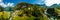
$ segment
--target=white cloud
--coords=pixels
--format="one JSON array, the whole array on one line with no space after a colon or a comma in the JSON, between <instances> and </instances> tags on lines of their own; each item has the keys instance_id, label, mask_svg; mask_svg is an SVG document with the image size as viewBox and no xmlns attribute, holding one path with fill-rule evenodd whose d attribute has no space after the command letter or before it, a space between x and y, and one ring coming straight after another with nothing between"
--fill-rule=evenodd
<instances>
[{"instance_id":1,"label":"white cloud","mask_svg":"<svg viewBox=\"0 0 60 20\"><path fill-rule=\"evenodd\" d=\"M3 1L1 0L0 0L1 3Z\"/></svg>"},{"instance_id":2,"label":"white cloud","mask_svg":"<svg viewBox=\"0 0 60 20\"><path fill-rule=\"evenodd\" d=\"M2 0L0 0L0 6L4 7L8 6L2 2Z\"/></svg>"},{"instance_id":3,"label":"white cloud","mask_svg":"<svg viewBox=\"0 0 60 20\"><path fill-rule=\"evenodd\" d=\"M7 6L13 6L14 3L8 3Z\"/></svg>"},{"instance_id":4,"label":"white cloud","mask_svg":"<svg viewBox=\"0 0 60 20\"><path fill-rule=\"evenodd\" d=\"M60 0L45 0L45 4L48 6L50 6L54 4L60 4Z\"/></svg>"},{"instance_id":5,"label":"white cloud","mask_svg":"<svg viewBox=\"0 0 60 20\"><path fill-rule=\"evenodd\" d=\"M44 1L46 0L36 0L35 3L38 4L44 4Z\"/></svg>"},{"instance_id":6,"label":"white cloud","mask_svg":"<svg viewBox=\"0 0 60 20\"><path fill-rule=\"evenodd\" d=\"M4 7L8 7L11 6L12 7L14 3L9 3L5 4L1 1L3 0L0 0L0 6Z\"/></svg>"}]
</instances>

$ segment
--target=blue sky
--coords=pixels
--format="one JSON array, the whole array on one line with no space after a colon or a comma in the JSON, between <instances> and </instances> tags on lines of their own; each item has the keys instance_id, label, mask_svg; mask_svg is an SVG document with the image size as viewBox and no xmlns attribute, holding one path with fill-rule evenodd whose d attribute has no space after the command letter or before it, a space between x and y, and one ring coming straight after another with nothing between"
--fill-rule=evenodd
<instances>
[{"instance_id":1,"label":"blue sky","mask_svg":"<svg viewBox=\"0 0 60 20\"><path fill-rule=\"evenodd\" d=\"M0 5L3 7L14 6L18 3L21 2L27 2L33 4L40 4L40 5L44 4L44 0L0 0Z\"/></svg>"},{"instance_id":2,"label":"blue sky","mask_svg":"<svg viewBox=\"0 0 60 20\"><path fill-rule=\"evenodd\" d=\"M19 2L23 2L34 3L35 4L36 2L36 4L40 3L40 4L45 2L42 2L42 0L3 0L4 3L8 3L8 2L16 4Z\"/></svg>"},{"instance_id":3,"label":"blue sky","mask_svg":"<svg viewBox=\"0 0 60 20\"><path fill-rule=\"evenodd\" d=\"M22 2L27 2L33 4L38 4L42 5L45 4L46 6L50 6L54 4L60 4L60 0L0 0L0 6L5 7L11 6L15 6L17 3Z\"/></svg>"}]
</instances>

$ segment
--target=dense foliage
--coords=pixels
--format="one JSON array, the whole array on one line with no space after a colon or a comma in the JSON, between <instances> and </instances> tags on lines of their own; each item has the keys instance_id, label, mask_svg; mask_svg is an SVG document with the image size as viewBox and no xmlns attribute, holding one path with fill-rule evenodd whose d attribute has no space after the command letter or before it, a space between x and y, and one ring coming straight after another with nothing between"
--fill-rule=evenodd
<instances>
[{"instance_id":1,"label":"dense foliage","mask_svg":"<svg viewBox=\"0 0 60 20\"><path fill-rule=\"evenodd\" d=\"M46 7L48 6L44 7L37 4L32 4L24 2L20 2L22 3L18 3L15 7L8 7L4 8L0 6L0 12L1 16L0 14L0 20L9 20L11 16L12 18L12 20L50 20L47 18L50 18L50 16L55 16L53 17L58 16L56 18L58 19L60 15L60 9L58 5L58 7L52 6L51 7L51 8ZM51 15L48 15L44 12L47 12L49 14ZM47 11L44 10L48 9L47 10ZM4 11L4 9L5 9L5 10ZM3 13L5 14L2 14ZM3 15L3 16L2 17L2 15Z\"/></svg>"}]
</instances>

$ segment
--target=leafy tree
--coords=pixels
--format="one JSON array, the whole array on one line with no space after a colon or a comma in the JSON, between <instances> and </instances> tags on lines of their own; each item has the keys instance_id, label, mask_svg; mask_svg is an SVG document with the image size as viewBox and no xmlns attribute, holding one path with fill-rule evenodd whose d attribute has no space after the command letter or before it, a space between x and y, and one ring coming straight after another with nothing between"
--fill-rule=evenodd
<instances>
[{"instance_id":1,"label":"leafy tree","mask_svg":"<svg viewBox=\"0 0 60 20\"><path fill-rule=\"evenodd\" d=\"M28 17L32 17L30 15L34 16L35 17L38 18L38 19L35 20L43 20L44 18L42 18L44 16L43 14L44 14L44 8L40 7L40 6L39 7L34 5L26 8L26 9L24 8L25 9L24 12ZM30 8L30 10L28 8ZM31 8L32 8L32 9ZM33 10L32 9L33 9ZM31 11L32 10L32 11ZM39 17L39 18L38 17Z\"/></svg>"},{"instance_id":2,"label":"leafy tree","mask_svg":"<svg viewBox=\"0 0 60 20\"><path fill-rule=\"evenodd\" d=\"M29 4L29 3L19 3L14 7L14 10L24 10L22 11L23 13L19 14L18 16L22 16L23 17L23 15L22 14L26 14L26 16L28 16L28 17L32 17L32 16L34 17L37 18L36 20L47 20L47 19L44 13L44 8L42 8L41 6L33 5L33 4ZM23 6L24 6L24 7ZM25 7L26 6L26 7ZM38 17L39 17L39 18ZM34 20L35 20L35 19Z\"/></svg>"},{"instance_id":3,"label":"leafy tree","mask_svg":"<svg viewBox=\"0 0 60 20\"><path fill-rule=\"evenodd\" d=\"M52 16L54 19L55 20L55 18L56 18L58 14L56 13L54 8L49 8L48 10L47 8L47 13L51 15L47 15L51 18Z\"/></svg>"},{"instance_id":4,"label":"leafy tree","mask_svg":"<svg viewBox=\"0 0 60 20\"><path fill-rule=\"evenodd\" d=\"M4 9L1 5L0 8L0 12L4 11Z\"/></svg>"},{"instance_id":5,"label":"leafy tree","mask_svg":"<svg viewBox=\"0 0 60 20\"><path fill-rule=\"evenodd\" d=\"M3 11L5 10L4 9L1 5L0 7L0 12L3 12L3 15L5 13ZM4 20L4 18L2 14L1 16L1 20Z\"/></svg>"},{"instance_id":6,"label":"leafy tree","mask_svg":"<svg viewBox=\"0 0 60 20\"><path fill-rule=\"evenodd\" d=\"M29 5L29 3L19 3L12 9L16 10L20 10L22 8L28 7Z\"/></svg>"},{"instance_id":7,"label":"leafy tree","mask_svg":"<svg viewBox=\"0 0 60 20\"><path fill-rule=\"evenodd\" d=\"M47 14L48 13L53 16L58 15L55 11L55 9L54 8L50 8L47 10Z\"/></svg>"}]
</instances>

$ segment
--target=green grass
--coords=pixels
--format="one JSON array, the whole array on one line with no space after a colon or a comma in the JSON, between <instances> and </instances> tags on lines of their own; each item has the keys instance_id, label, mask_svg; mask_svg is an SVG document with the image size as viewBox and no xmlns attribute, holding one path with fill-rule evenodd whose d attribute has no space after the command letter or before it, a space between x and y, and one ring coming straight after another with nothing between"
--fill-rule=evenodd
<instances>
[{"instance_id":1,"label":"green grass","mask_svg":"<svg viewBox=\"0 0 60 20\"><path fill-rule=\"evenodd\" d=\"M23 17L21 17L17 15L16 14L14 18L14 15L12 20L34 20L36 18L33 16L29 17L24 14ZM4 19L5 20L8 18L9 18L10 14L10 12L4 12L4 16L2 11L1 13L0 11L0 18L2 14ZM43 20L47 20L47 19L44 15L43 19L42 17L39 17Z\"/></svg>"}]
</instances>

